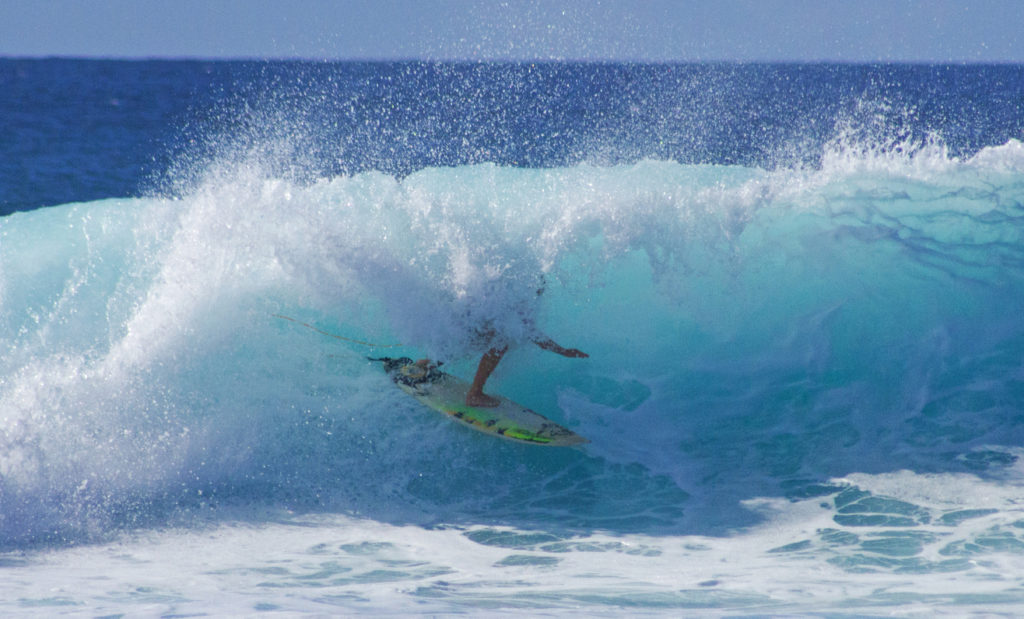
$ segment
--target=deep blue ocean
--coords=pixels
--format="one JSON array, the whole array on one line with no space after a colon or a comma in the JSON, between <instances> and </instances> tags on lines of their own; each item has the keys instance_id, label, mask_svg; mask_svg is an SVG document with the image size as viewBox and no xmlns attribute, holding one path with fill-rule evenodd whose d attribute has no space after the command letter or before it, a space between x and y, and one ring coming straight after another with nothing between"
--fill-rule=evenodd
<instances>
[{"instance_id":1,"label":"deep blue ocean","mask_svg":"<svg viewBox=\"0 0 1024 619\"><path fill-rule=\"evenodd\" d=\"M1020 615L1024 608L1024 66L479 63L361 63L0 59L0 610L6 615L578 614L855 615ZM367 356L428 356L468 379L481 353L471 334L483 323L521 340L524 311L548 336L591 354L587 360L561 358L519 341L487 385L591 439L581 448L544 448L495 439L453 423L399 391Z\"/></svg>"}]
</instances>

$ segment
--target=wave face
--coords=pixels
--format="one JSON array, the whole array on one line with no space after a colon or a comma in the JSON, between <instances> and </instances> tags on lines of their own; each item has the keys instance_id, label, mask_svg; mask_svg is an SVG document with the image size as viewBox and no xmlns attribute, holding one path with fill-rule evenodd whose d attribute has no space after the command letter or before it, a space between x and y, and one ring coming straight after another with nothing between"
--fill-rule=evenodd
<instances>
[{"instance_id":1,"label":"wave face","mask_svg":"<svg viewBox=\"0 0 1024 619\"><path fill-rule=\"evenodd\" d=\"M203 520L219 510L341 511L395 523L484 523L641 533L715 533L758 521L745 500L836 492L827 480L855 473L969 473L983 477L1004 475L1024 437L1024 323L1024 145L1012 141L959 159L929 144L905 153L869 152L836 143L816 169L701 165L649 160L629 165L526 169L487 164L425 169L401 178L373 171L303 184L269 176L254 165L220 169L185 196L95 201L11 215L0 223L0 328L5 334L0 357L0 537L7 547L99 539L125 527ZM470 377L480 351L465 333L482 320L521 340L524 313L555 340L590 353L586 361L565 359L526 345L514 347L489 385L591 438L585 450L549 450L496 441L453 425L396 390L366 355L397 353L446 359L454 373ZM280 313L377 348L329 338L274 316Z\"/></svg>"}]
</instances>

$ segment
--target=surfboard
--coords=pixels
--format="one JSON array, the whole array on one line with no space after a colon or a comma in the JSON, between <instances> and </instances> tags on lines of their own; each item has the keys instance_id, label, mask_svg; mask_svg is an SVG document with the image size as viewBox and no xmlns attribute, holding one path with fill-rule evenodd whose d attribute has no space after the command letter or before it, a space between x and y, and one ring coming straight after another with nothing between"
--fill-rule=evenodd
<instances>
[{"instance_id":1,"label":"surfboard","mask_svg":"<svg viewBox=\"0 0 1024 619\"><path fill-rule=\"evenodd\" d=\"M395 385L426 406L445 414L451 418L483 433L513 441L536 445L557 446L570 446L590 442L583 437L535 412L505 397L495 396L501 403L495 407L475 407L465 404L465 398L470 384L435 367L421 367L408 357L371 359L383 363L384 369Z\"/></svg>"}]
</instances>

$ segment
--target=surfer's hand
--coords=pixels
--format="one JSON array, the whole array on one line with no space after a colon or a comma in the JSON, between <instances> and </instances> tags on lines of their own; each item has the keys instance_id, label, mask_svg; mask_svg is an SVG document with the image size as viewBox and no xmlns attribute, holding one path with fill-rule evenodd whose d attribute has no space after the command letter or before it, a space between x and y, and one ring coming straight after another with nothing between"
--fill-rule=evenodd
<instances>
[{"instance_id":1,"label":"surfer's hand","mask_svg":"<svg viewBox=\"0 0 1024 619\"><path fill-rule=\"evenodd\" d=\"M577 358L587 358L589 355L577 349L567 349L559 345L548 337L533 340L535 344L542 348L566 357Z\"/></svg>"},{"instance_id":2,"label":"surfer's hand","mask_svg":"<svg viewBox=\"0 0 1024 619\"><path fill-rule=\"evenodd\" d=\"M588 354L580 350L572 348L570 349L563 349L556 351L563 356L571 358L587 358L590 356Z\"/></svg>"}]
</instances>

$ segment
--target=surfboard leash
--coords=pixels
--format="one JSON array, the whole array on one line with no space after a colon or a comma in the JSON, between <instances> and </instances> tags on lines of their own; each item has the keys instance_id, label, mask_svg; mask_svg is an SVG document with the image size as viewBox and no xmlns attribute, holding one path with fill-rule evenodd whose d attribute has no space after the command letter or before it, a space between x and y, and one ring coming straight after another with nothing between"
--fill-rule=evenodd
<instances>
[{"instance_id":1,"label":"surfboard leash","mask_svg":"<svg viewBox=\"0 0 1024 619\"><path fill-rule=\"evenodd\" d=\"M390 344L386 345L376 344L339 335L322 330L315 326L285 315L277 314L272 314L272 316L281 319L286 320L310 329L320 334L344 341L374 348L394 348L401 347L401 344Z\"/></svg>"}]
</instances>

